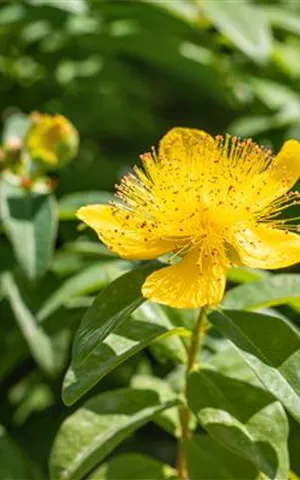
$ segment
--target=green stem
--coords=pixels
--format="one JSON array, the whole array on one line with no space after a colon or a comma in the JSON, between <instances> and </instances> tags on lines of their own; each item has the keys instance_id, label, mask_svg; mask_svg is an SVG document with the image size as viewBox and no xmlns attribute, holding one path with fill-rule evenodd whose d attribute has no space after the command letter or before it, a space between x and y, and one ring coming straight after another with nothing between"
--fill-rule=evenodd
<instances>
[{"instance_id":1,"label":"green stem","mask_svg":"<svg viewBox=\"0 0 300 480\"><path fill-rule=\"evenodd\" d=\"M183 448L183 441L191 437L191 432L189 426L190 415L191 413L189 408L186 404L180 411L181 430L178 445L177 467L178 471L179 480L189 480L186 457ZM188 357L186 373L186 378L185 395L187 398L187 379L190 372L199 366L198 363L198 358L200 345L204 332L203 325L203 321L205 314L205 308L201 308L199 313L188 351Z\"/></svg>"}]
</instances>

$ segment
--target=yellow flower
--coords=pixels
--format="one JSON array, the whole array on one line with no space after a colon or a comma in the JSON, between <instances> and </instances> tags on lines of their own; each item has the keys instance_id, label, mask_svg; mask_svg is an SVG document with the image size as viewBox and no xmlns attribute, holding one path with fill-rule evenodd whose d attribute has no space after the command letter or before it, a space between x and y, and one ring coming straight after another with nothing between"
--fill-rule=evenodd
<instances>
[{"instance_id":1,"label":"yellow flower","mask_svg":"<svg viewBox=\"0 0 300 480\"><path fill-rule=\"evenodd\" d=\"M298 179L300 172L300 142L288 139L277 156L273 157L269 151L258 146L249 139L243 141L228 135L214 138L205 132L192 129L174 128L161 140L157 155L155 151L142 155L143 168L135 168L133 172L123 178L117 192L117 201L110 206L92 205L80 208L77 214L79 218L95 230L102 241L114 252L127 259L152 259L170 252L175 263L152 273L146 280L142 288L143 295L151 300L179 308L191 308L218 304L223 297L228 266L245 265L256 268L273 269L285 267L300 261L300 236L292 231L300 231L294 219L282 218L281 214L287 207L300 203L300 193L289 191Z\"/></svg>"},{"instance_id":2,"label":"yellow flower","mask_svg":"<svg viewBox=\"0 0 300 480\"><path fill-rule=\"evenodd\" d=\"M62 115L54 115L42 114L38 112L34 112L30 115L31 125L25 140L27 149L32 159L49 168L58 168L65 165L75 157L78 151L79 139L77 131L73 125Z\"/></svg>"}]
</instances>

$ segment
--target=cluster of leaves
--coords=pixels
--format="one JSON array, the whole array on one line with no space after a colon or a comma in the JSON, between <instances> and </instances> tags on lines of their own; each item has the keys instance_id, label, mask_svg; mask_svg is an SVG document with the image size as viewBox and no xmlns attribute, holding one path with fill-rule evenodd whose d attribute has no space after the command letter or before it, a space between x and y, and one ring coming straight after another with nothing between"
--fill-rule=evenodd
<instances>
[{"instance_id":1,"label":"cluster of leaves","mask_svg":"<svg viewBox=\"0 0 300 480\"><path fill-rule=\"evenodd\" d=\"M67 115L81 132L82 144L77 161L57 174L57 193L31 190L24 185L11 186L1 173L0 290L0 380L2 396L0 442L0 477L4 479L47 479L49 464L52 479L176 479L176 444L180 429L179 411L184 401L183 389L187 349L198 312L173 310L145 302L139 289L149 272L160 266L156 263L136 264L115 258L91 233L76 230L74 211L83 204L108 202L112 186L122 172L169 127L179 124L203 128L214 133L226 130L239 135L255 135L258 141L277 147L285 137L300 137L300 84L299 55L300 9L296 2L198 1L158 1L29 0L1 3L0 14L0 107L3 114L3 144L10 135L20 138L28 120L10 107L15 106L26 112L37 109ZM200 356L201 369L189 376L186 396L193 415L190 427L194 434L184 445L191 480L208 479L289 479L290 470L299 475L300 411L299 348L300 274L292 272L266 274L241 268L230 271L228 289L221 310L208 313L210 325Z\"/></svg>"}]
</instances>

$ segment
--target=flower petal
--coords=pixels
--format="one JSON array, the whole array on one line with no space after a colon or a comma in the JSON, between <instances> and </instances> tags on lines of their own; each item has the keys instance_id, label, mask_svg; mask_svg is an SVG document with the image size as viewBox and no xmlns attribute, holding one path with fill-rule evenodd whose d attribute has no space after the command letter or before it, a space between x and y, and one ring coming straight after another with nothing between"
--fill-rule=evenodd
<instances>
[{"instance_id":1,"label":"flower petal","mask_svg":"<svg viewBox=\"0 0 300 480\"><path fill-rule=\"evenodd\" d=\"M210 305L217 305L222 299L224 292L226 280L226 268L220 259L216 258L214 263L210 261L206 260L199 265L200 251L196 249L189 253L177 264L156 271L148 276L142 288L142 292L145 297L153 301L177 308L195 308Z\"/></svg>"},{"instance_id":2,"label":"flower petal","mask_svg":"<svg viewBox=\"0 0 300 480\"><path fill-rule=\"evenodd\" d=\"M212 148L216 148L216 142L209 134L204 131L195 129L174 127L162 139L159 144L158 156L162 163L165 159L169 162L192 162L190 161L205 159L205 151L208 147Z\"/></svg>"},{"instance_id":3,"label":"flower petal","mask_svg":"<svg viewBox=\"0 0 300 480\"><path fill-rule=\"evenodd\" d=\"M272 269L284 268L297 263L300 261L300 236L290 232L272 228L263 224L262 225L240 231L235 234L237 241L236 247L243 264L253 268Z\"/></svg>"},{"instance_id":4,"label":"flower petal","mask_svg":"<svg viewBox=\"0 0 300 480\"><path fill-rule=\"evenodd\" d=\"M174 245L169 241L161 239L149 230L153 229L153 225L135 215L113 206L103 205L89 205L79 209L77 213L77 217L95 230L100 239L114 252L124 258L131 259L151 259L156 258L163 254L170 252L174 249Z\"/></svg>"},{"instance_id":5,"label":"flower petal","mask_svg":"<svg viewBox=\"0 0 300 480\"><path fill-rule=\"evenodd\" d=\"M261 207L265 204L270 203L277 198L287 193L294 185L297 181L300 175L300 143L296 140L291 139L285 142L277 155L273 160L269 167L261 176L261 178L256 180L257 185L259 181L262 186Z\"/></svg>"}]
</instances>

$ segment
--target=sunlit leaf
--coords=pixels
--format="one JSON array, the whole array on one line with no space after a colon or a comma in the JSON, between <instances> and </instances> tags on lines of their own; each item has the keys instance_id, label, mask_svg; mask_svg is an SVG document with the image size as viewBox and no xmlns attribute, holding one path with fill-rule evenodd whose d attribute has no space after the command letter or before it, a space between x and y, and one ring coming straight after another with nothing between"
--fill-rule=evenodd
<instances>
[{"instance_id":1,"label":"sunlit leaf","mask_svg":"<svg viewBox=\"0 0 300 480\"><path fill-rule=\"evenodd\" d=\"M274 27L282 29L292 33L296 35L300 35L300 17L299 13L280 6L274 5L276 4L270 5L265 4L262 8L262 11L267 19L270 23Z\"/></svg>"},{"instance_id":2,"label":"sunlit leaf","mask_svg":"<svg viewBox=\"0 0 300 480\"><path fill-rule=\"evenodd\" d=\"M169 326L168 328L161 323L159 317L151 320L140 319L135 319L130 318L125 324L121 324L114 332L109 334L104 340L94 347L92 353L77 366L73 361L66 374L63 386L63 399L65 403L69 405L75 402L107 374L123 362L144 348L152 342L162 336L169 334L177 335L181 333L180 329L176 329Z\"/></svg>"},{"instance_id":3,"label":"sunlit leaf","mask_svg":"<svg viewBox=\"0 0 300 480\"><path fill-rule=\"evenodd\" d=\"M185 441L184 448L187 457L189 476L190 480L226 480L230 479L237 480L262 480L255 466L248 461L234 454L207 436L195 435L192 439Z\"/></svg>"},{"instance_id":4,"label":"sunlit leaf","mask_svg":"<svg viewBox=\"0 0 300 480\"><path fill-rule=\"evenodd\" d=\"M177 362L185 363L187 360L187 352L181 338L173 335L169 336L163 335L161 339L159 338L152 344L151 348L154 354L159 360L164 361L171 360ZM172 321L171 315L169 315L167 310L162 308L160 305L150 302L144 302L133 314L133 318L137 319L141 318L147 322L158 324L168 332L173 330L176 326ZM177 326L183 331L183 324ZM188 330L185 330L185 335L189 334Z\"/></svg>"},{"instance_id":5,"label":"sunlit leaf","mask_svg":"<svg viewBox=\"0 0 300 480\"><path fill-rule=\"evenodd\" d=\"M240 117L233 121L229 126L228 130L234 135L244 137L248 137L258 135L266 132L272 128L274 124L272 117L268 116L260 116L253 115L247 116Z\"/></svg>"},{"instance_id":6,"label":"sunlit leaf","mask_svg":"<svg viewBox=\"0 0 300 480\"><path fill-rule=\"evenodd\" d=\"M171 467L159 461L142 454L132 453L125 454L122 454L114 458L93 472L93 474L89 476L87 480L111 480L115 479L124 480L146 480L147 478L153 480L165 480L173 478L176 471Z\"/></svg>"},{"instance_id":7,"label":"sunlit leaf","mask_svg":"<svg viewBox=\"0 0 300 480\"><path fill-rule=\"evenodd\" d=\"M226 310L222 311L215 311L209 315L209 319L216 328L235 345L262 382L275 397L280 400L294 418L300 423L300 379L299 372L300 350L300 335L297 329L288 322L282 318L250 312Z\"/></svg>"},{"instance_id":8,"label":"sunlit leaf","mask_svg":"<svg viewBox=\"0 0 300 480\"><path fill-rule=\"evenodd\" d=\"M73 365L79 367L89 356L93 354L95 348L111 333L139 306L145 301L141 292L141 288L147 276L153 271L162 267L162 264L155 262L149 262L123 275L110 284L107 288L98 295L91 307L87 311L75 336L73 347Z\"/></svg>"},{"instance_id":9,"label":"sunlit leaf","mask_svg":"<svg viewBox=\"0 0 300 480\"><path fill-rule=\"evenodd\" d=\"M43 275L49 266L53 252L57 229L57 217L55 196L49 194L45 194L34 192L29 192L19 187L12 185L5 181L1 181L0 196L1 216L5 230L12 244L17 259L25 273L31 279L35 279Z\"/></svg>"},{"instance_id":10,"label":"sunlit leaf","mask_svg":"<svg viewBox=\"0 0 300 480\"><path fill-rule=\"evenodd\" d=\"M264 78L250 77L249 81L255 94L259 99L263 103L270 109L275 110L285 106L287 103L294 102L298 102L298 96L295 92L285 85Z\"/></svg>"},{"instance_id":11,"label":"sunlit leaf","mask_svg":"<svg viewBox=\"0 0 300 480\"><path fill-rule=\"evenodd\" d=\"M224 376L217 372L203 369L199 372L192 373L189 377L187 394L190 407L197 417L202 425L213 438L234 452L255 464L257 468L270 478L281 480L287 477L289 470L289 464L287 447L288 429L288 422L283 408L279 402L274 400L273 396L261 388L251 385L245 382Z\"/></svg>"},{"instance_id":12,"label":"sunlit leaf","mask_svg":"<svg viewBox=\"0 0 300 480\"><path fill-rule=\"evenodd\" d=\"M50 466L51 480L80 480L88 473L120 443L137 429L149 421L159 412L179 404L178 400L174 395L174 399L168 402L163 402L155 391L147 390L121 389L107 392L93 398L64 421L58 433L54 443L50 459Z\"/></svg>"},{"instance_id":13,"label":"sunlit leaf","mask_svg":"<svg viewBox=\"0 0 300 480\"><path fill-rule=\"evenodd\" d=\"M271 50L271 36L268 25L260 11L256 6L245 0L240 0L237 2L218 0L213 1L207 0L199 1L199 5L203 10L205 14L220 31L233 42L236 47L241 50L247 55L258 62L265 62L269 57Z\"/></svg>"},{"instance_id":14,"label":"sunlit leaf","mask_svg":"<svg viewBox=\"0 0 300 480\"><path fill-rule=\"evenodd\" d=\"M247 267L242 267L240 268L230 268L227 273L227 279L232 282L235 283L250 283L261 280L265 277L269 275L267 271L251 269Z\"/></svg>"},{"instance_id":15,"label":"sunlit leaf","mask_svg":"<svg viewBox=\"0 0 300 480\"><path fill-rule=\"evenodd\" d=\"M140 389L148 389L156 391L165 401L171 400L174 396L174 392L171 387L169 383L166 379L162 379L149 375L136 375L132 380L131 385L133 388ZM169 433L175 437L178 437L181 431L181 426L179 412L178 408L174 407L166 410L155 416L155 422L163 428ZM195 429L195 423L191 417L190 425L191 429Z\"/></svg>"},{"instance_id":16,"label":"sunlit leaf","mask_svg":"<svg viewBox=\"0 0 300 480\"><path fill-rule=\"evenodd\" d=\"M286 303L290 303L298 309L300 306L300 275L296 274L279 274L275 275L270 275L260 281L249 283L233 288L227 292L223 301L222 305L224 308L240 310L244 309L253 310L265 307L280 305Z\"/></svg>"},{"instance_id":17,"label":"sunlit leaf","mask_svg":"<svg viewBox=\"0 0 300 480\"><path fill-rule=\"evenodd\" d=\"M42 370L43 370L48 374L53 375L55 368L55 360L54 353L51 342L49 338L38 324L35 318L23 299L20 291L12 275L8 272L2 275L1 281L5 292L15 316L16 321L26 341L30 351L33 357Z\"/></svg>"},{"instance_id":18,"label":"sunlit leaf","mask_svg":"<svg viewBox=\"0 0 300 480\"><path fill-rule=\"evenodd\" d=\"M87 9L87 4L86 0L26 0L36 6L42 5L46 5L60 9L71 13L80 14L86 13Z\"/></svg>"},{"instance_id":19,"label":"sunlit leaf","mask_svg":"<svg viewBox=\"0 0 300 480\"><path fill-rule=\"evenodd\" d=\"M37 315L38 319L42 321L47 317L55 312L59 308L67 303L73 298L95 292L104 287L111 281L122 273L128 268L128 264L119 260L108 262L95 264L90 266L68 279L53 293L49 296L40 309Z\"/></svg>"}]
</instances>

